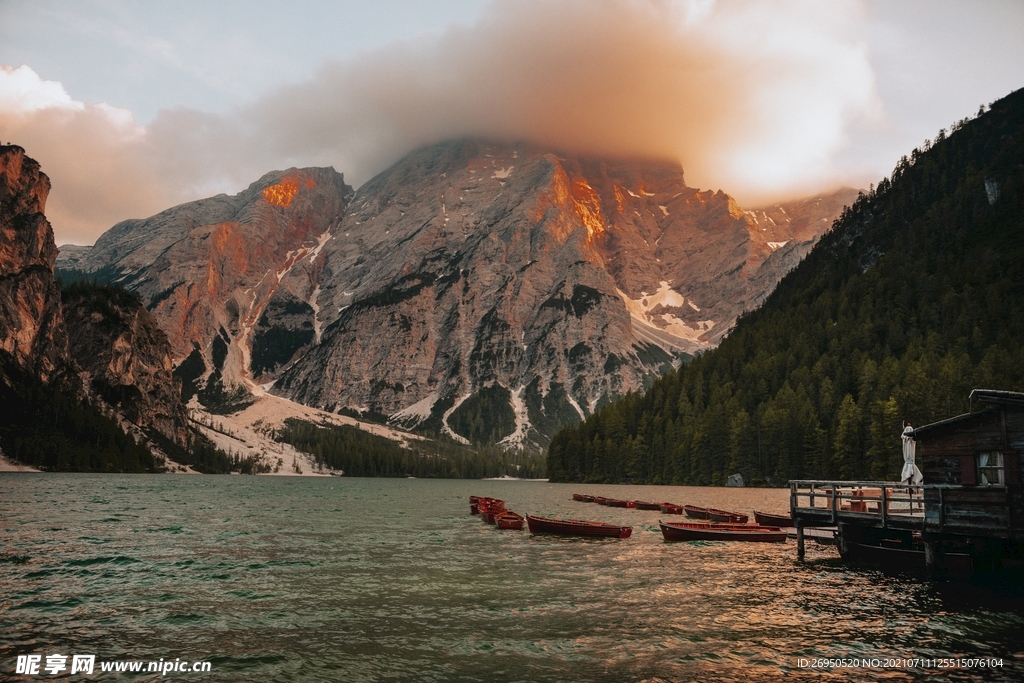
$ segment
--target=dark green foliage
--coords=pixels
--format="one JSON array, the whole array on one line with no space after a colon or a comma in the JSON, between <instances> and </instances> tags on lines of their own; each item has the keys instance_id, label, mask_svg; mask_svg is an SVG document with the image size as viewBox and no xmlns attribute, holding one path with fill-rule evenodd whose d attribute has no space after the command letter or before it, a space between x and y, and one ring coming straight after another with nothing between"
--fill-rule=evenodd
<instances>
[{"instance_id":1,"label":"dark green foliage","mask_svg":"<svg viewBox=\"0 0 1024 683\"><path fill-rule=\"evenodd\" d=\"M101 314L105 320L110 320L116 326L123 316L122 310L134 311L143 306L139 295L116 285L97 282L84 279L68 281L60 281L62 301L67 304L73 303L77 306L85 306L87 313L97 312Z\"/></svg>"},{"instance_id":2,"label":"dark green foliage","mask_svg":"<svg viewBox=\"0 0 1024 683\"><path fill-rule=\"evenodd\" d=\"M456 398L454 394L450 394L439 399L433 406L430 414L428 418L420 423L415 427L414 432L435 438L439 437L443 431L443 419L444 413L454 405Z\"/></svg>"},{"instance_id":3,"label":"dark green foliage","mask_svg":"<svg viewBox=\"0 0 1024 683\"><path fill-rule=\"evenodd\" d=\"M138 276L134 275L123 276L122 272L114 266L107 266L95 271L87 271L71 268L62 268L58 266L54 268L54 277L62 287L78 282L90 284L109 284L125 290L131 281L135 280Z\"/></svg>"},{"instance_id":4,"label":"dark green foliage","mask_svg":"<svg viewBox=\"0 0 1024 683\"><path fill-rule=\"evenodd\" d=\"M263 373L274 370L291 359L295 352L312 341L314 336L314 329L289 329L280 325L274 325L268 329L257 332L252 345L252 352L251 369L254 376L258 376Z\"/></svg>"},{"instance_id":5,"label":"dark green foliage","mask_svg":"<svg viewBox=\"0 0 1024 683\"><path fill-rule=\"evenodd\" d=\"M147 431L147 436L175 462L190 466L196 471L206 474L224 474L235 472L246 474L253 474L271 471L268 465L260 465L256 456L242 457L236 454L229 454L220 449L209 439L197 430L190 431L187 447L181 447L154 430ZM201 423L209 429L217 429L209 423Z\"/></svg>"},{"instance_id":6,"label":"dark green foliage","mask_svg":"<svg viewBox=\"0 0 1024 683\"><path fill-rule=\"evenodd\" d=\"M559 383L554 383L550 386L547 394L542 397L539 389L540 379L536 378L525 388L524 399L528 413L529 421L536 433L531 435L535 440L543 444L549 442L550 438L560 429L567 425L573 425L579 422L580 415L568 400L568 395L563 385Z\"/></svg>"},{"instance_id":7,"label":"dark green foliage","mask_svg":"<svg viewBox=\"0 0 1024 683\"><path fill-rule=\"evenodd\" d=\"M542 455L523 451L505 451L496 447L484 448L469 448L451 441L430 441L410 440L408 449L393 441L350 426L318 425L292 418L287 420L277 438L313 455L317 462L333 469L343 471L346 476L380 477L473 478L494 477L506 475L527 478L539 478L544 476L544 459Z\"/></svg>"},{"instance_id":8,"label":"dark green foliage","mask_svg":"<svg viewBox=\"0 0 1024 683\"><path fill-rule=\"evenodd\" d=\"M515 431L516 417L511 405L511 394L508 389L496 383L490 387L485 387L464 401L448 418L448 425L456 433L477 444L496 443Z\"/></svg>"},{"instance_id":9,"label":"dark green foliage","mask_svg":"<svg viewBox=\"0 0 1024 683\"><path fill-rule=\"evenodd\" d=\"M95 283L96 279L94 274L90 272L77 269L55 267L54 272L54 278L62 288L73 283L80 282Z\"/></svg>"},{"instance_id":10,"label":"dark green foliage","mask_svg":"<svg viewBox=\"0 0 1024 683\"><path fill-rule=\"evenodd\" d=\"M66 390L77 378L72 375L57 378L47 384L21 369L6 352L0 352L0 447L5 455L21 463L52 471L143 472L151 472L157 469L152 453L123 432L118 425L90 403Z\"/></svg>"},{"instance_id":11,"label":"dark green foliage","mask_svg":"<svg viewBox=\"0 0 1024 683\"><path fill-rule=\"evenodd\" d=\"M799 477L894 479L902 468L898 439L904 419L919 425L968 411L967 397L972 388L1024 390L1024 200L1024 91L1017 91L971 122L964 120L900 161L892 175L846 210L801 265L786 276L761 308L744 317L721 346L657 380L644 395L631 395L596 412L581 425L563 430L553 439L547 454L551 480L718 484L731 472L741 472L747 481L778 484Z\"/></svg>"}]
</instances>

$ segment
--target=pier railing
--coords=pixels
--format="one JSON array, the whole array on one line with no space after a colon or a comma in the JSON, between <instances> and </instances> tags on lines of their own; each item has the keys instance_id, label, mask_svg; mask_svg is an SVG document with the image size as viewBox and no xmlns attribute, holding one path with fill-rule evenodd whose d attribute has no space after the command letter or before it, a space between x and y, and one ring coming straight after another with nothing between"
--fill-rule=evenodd
<instances>
[{"instance_id":1,"label":"pier railing","mask_svg":"<svg viewBox=\"0 0 1024 683\"><path fill-rule=\"evenodd\" d=\"M791 492L791 510L794 520L800 517L821 519L827 517L834 524L842 517L863 515L870 517L879 517L884 527L889 518L911 519L924 517L924 486L903 484L898 482L864 481L795 480L790 482Z\"/></svg>"}]
</instances>

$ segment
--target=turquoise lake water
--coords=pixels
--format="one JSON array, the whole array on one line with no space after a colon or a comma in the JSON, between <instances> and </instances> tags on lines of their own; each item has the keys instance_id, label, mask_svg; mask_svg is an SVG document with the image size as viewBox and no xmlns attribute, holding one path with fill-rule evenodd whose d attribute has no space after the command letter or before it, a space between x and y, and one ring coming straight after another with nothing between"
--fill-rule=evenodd
<instances>
[{"instance_id":1,"label":"turquoise lake water","mask_svg":"<svg viewBox=\"0 0 1024 683\"><path fill-rule=\"evenodd\" d=\"M539 482L70 474L0 474L0 680L13 679L18 655L95 654L97 660L210 661L210 673L120 674L119 680L251 681L434 681L853 680L1024 680L1024 589L1014 582L934 583L843 566L834 547L808 545L807 563L796 562L795 544L664 543L657 527L661 513L574 503L571 493L782 512L788 510L787 490L566 485ZM499 497L521 513L632 524L632 539L570 539L499 530L468 514L469 494ZM865 668L816 671L799 667L800 658L909 658L1002 658L999 669ZM98 671L91 676L76 673L60 680L114 680ZM22 680L56 680L43 674Z\"/></svg>"}]
</instances>

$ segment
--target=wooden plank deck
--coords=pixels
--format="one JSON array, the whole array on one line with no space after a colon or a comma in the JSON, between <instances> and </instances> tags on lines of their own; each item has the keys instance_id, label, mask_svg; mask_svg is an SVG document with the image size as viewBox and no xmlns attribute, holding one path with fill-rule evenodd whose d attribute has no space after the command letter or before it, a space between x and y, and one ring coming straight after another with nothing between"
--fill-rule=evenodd
<instances>
[{"instance_id":1,"label":"wooden plank deck","mask_svg":"<svg viewBox=\"0 0 1024 683\"><path fill-rule=\"evenodd\" d=\"M894 482L834 481L809 481L791 481L791 513L794 523L807 527L835 526L842 523L872 528L886 528L916 531L923 530L925 522L925 500L922 486L909 486Z\"/></svg>"},{"instance_id":2,"label":"wooden plank deck","mask_svg":"<svg viewBox=\"0 0 1024 683\"><path fill-rule=\"evenodd\" d=\"M796 480L791 482L791 513L794 525L806 527L833 526L847 524L865 528L914 531L961 536L1024 539L1024 520L1015 519L1013 513L1017 491L1003 487L985 487L942 484L910 486L895 482Z\"/></svg>"}]
</instances>

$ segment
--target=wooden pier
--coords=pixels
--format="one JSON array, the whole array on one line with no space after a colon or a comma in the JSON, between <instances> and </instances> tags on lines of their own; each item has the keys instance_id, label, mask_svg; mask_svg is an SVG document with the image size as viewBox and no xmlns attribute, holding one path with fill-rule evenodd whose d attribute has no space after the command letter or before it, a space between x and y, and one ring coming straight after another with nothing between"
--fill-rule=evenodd
<instances>
[{"instance_id":1,"label":"wooden pier","mask_svg":"<svg viewBox=\"0 0 1024 683\"><path fill-rule=\"evenodd\" d=\"M842 558L892 564L909 569L968 571L1024 566L1024 498L1018 453L1024 446L1024 393L974 390L970 399L980 410L915 429L916 453L925 480L923 485L908 485L897 482L806 480L791 480L791 515L796 528L798 557L803 560L805 528L838 527L837 542Z\"/></svg>"}]
</instances>

